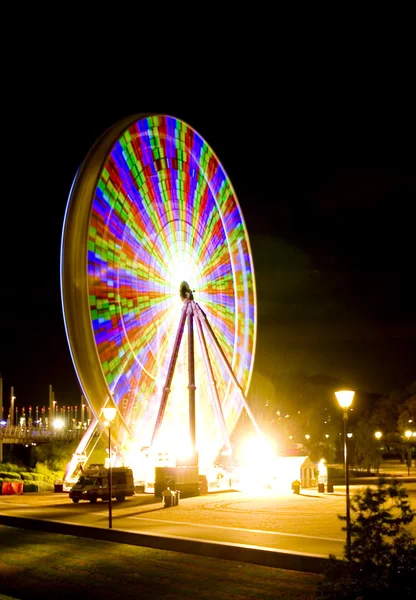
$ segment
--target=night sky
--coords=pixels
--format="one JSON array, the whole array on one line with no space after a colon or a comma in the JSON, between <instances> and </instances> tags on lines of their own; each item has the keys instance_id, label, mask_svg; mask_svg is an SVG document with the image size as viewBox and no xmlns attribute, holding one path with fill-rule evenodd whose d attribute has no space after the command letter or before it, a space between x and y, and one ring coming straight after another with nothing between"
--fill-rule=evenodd
<instances>
[{"instance_id":1,"label":"night sky","mask_svg":"<svg viewBox=\"0 0 416 600\"><path fill-rule=\"evenodd\" d=\"M359 99L340 105L302 85L292 87L274 82L260 84L254 77L250 84L227 80L220 93L207 83L179 91L161 80L157 89L138 81L117 95L98 88L96 79L69 82L69 68L57 82L49 70L39 72L29 63L25 78L10 79L3 139L2 179L5 183L0 206L1 289L0 298L0 370L4 385L4 401L6 405L13 384L18 406L48 403L48 385L53 384L58 404L72 405L79 402L80 392L65 337L61 305L59 275L60 243L66 204L74 174L97 137L120 118L142 112L160 112L181 118L197 130L217 154L235 189L246 223L254 259L258 305L258 332L255 371L271 379L297 371L334 377L363 392L382 393L406 387L416 379L415 219L416 186L414 116L406 107L393 113Z\"/></svg>"}]
</instances>

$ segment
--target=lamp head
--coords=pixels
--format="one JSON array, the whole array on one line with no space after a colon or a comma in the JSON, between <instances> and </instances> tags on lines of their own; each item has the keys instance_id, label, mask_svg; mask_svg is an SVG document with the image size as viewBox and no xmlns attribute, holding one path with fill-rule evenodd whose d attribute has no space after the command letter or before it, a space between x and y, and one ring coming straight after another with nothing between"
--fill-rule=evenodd
<instances>
[{"instance_id":1,"label":"lamp head","mask_svg":"<svg viewBox=\"0 0 416 600\"><path fill-rule=\"evenodd\" d=\"M412 438L412 431L408 430L405 433L406 438L409 439L410 439L411 436Z\"/></svg>"},{"instance_id":2,"label":"lamp head","mask_svg":"<svg viewBox=\"0 0 416 600\"><path fill-rule=\"evenodd\" d=\"M341 390L343 391L339 391L335 392L336 397L341 408L345 410L347 409L351 406L355 392L353 391Z\"/></svg>"},{"instance_id":3,"label":"lamp head","mask_svg":"<svg viewBox=\"0 0 416 600\"><path fill-rule=\"evenodd\" d=\"M102 409L102 413L103 413L105 419L110 423L112 422L115 417L116 413L117 413L117 409L113 407L107 407Z\"/></svg>"}]
</instances>

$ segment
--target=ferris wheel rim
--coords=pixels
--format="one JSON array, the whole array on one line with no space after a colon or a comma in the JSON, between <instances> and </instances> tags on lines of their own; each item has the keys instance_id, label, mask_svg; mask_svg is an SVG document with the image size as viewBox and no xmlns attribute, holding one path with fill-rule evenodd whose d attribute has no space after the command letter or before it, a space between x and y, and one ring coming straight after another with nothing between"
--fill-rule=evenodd
<instances>
[{"instance_id":1,"label":"ferris wheel rim","mask_svg":"<svg viewBox=\"0 0 416 600\"><path fill-rule=\"evenodd\" d=\"M65 214L61 245L61 298L64 315L64 322L71 355L83 393L87 399L95 416L99 421L100 415L96 408L103 398L111 399L112 393L100 369L85 369L85 364L101 364L92 326L90 307L88 303L88 262L87 251L88 229L92 210L93 194L100 176L112 149L123 133L137 121L154 117L171 118L185 124L190 130L199 135L190 125L175 117L153 113L142 114L138 113L125 118L108 129L96 142L88 153L76 175L71 189ZM244 233L244 237L251 266L251 284L253 292L253 350L255 349L257 334L257 314L256 287L252 253L244 217L234 188L224 170L238 210ZM245 387L249 387L254 366L254 350ZM208 146L217 163L223 168L216 153ZM221 219L222 214L217 204Z\"/></svg>"}]
</instances>

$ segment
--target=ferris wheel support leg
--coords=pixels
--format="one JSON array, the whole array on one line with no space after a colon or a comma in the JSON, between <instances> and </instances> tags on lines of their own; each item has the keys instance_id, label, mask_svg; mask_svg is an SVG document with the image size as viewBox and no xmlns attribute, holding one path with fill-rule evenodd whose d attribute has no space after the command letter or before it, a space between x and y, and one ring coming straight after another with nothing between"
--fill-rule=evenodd
<instances>
[{"instance_id":1,"label":"ferris wheel support leg","mask_svg":"<svg viewBox=\"0 0 416 600\"><path fill-rule=\"evenodd\" d=\"M220 355L220 357L227 371L239 392L245 409L254 427L259 435L262 436L262 432L256 421L252 412L248 404L247 400L243 391L226 356L225 355L209 323L205 314L196 302L195 304L196 308L196 313L202 324L206 329L211 340L216 347Z\"/></svg>"},{"instance_id":2,"label":"ferris wheel support leg","mask_svg":"<svg viewBox=\"0 0 416 600\"><path fill-rule=\"evenodd\" d=\"M226 425L220 401L211 362L210 360L205 338L200 320L197 315L196 321L198 336L206 371L209 376L211 392L213 400L214 409L221 429L224 445L231 451L231 444Z\"/></svg>"},{"instance_id":3,"label":"ferris wheel support leg","mask_svg":"<svg viewBox=\"0 0 416 600\"><path fill-rule=\"evenodd\" d=\"M176 363L183 334L186 320L189 301L184 303L177 332L171 357L166 378L158 413L156 418L155 425L150 445L153 446L159 432L161 424L162 423L166 407L168 397Z\"/></svg>"},{"instance_id":4,"label":"ferris wheel support leg","mask_svg":"<svg viewBox=\"0 0 416 600\"><path fill-rule=\"evenodd\" d=\"M98 424L98 420L94 417L91 422L84 434L77 447L75 452L66 467L64 475L63 480L66 481L71 479L76 471L80 463L79 455L85 455L88 446ZM90 455L86 456L86 461L88 460L89 456ZM91 455L92 449L90 453Z\"/></svg>"},{"instance_id":5,"label":"ferris wheel support leg","mask_svg":"<svg viewBox=\"0 0 416 600\"><path fill-rule=\"evenodd\" d=\"M188 302L187 310L188 326L188 365L189 413L190 437L193 455L196 455L196 426L195 403L195 371L194 348L193 312L192 306L192 302Z\"/></svg>"}]
</instances>

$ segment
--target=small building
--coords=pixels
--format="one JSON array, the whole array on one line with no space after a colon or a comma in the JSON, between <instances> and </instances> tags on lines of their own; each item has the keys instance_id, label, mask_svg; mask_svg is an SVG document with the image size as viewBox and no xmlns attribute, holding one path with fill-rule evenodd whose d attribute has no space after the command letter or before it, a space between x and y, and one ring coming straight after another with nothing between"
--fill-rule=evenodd
<instances>
[{"instance_id":1,"label":"small building","mask_svg":"<svg viewBox=\"0 0 416 600\"><path fill-rule=\"evenodd\" d=\"M316 487L318 480L319 472L317 463L312 461L309 457L306 457L300 468L301 488L309 488Z\"/></svg>"}]
</instances>

